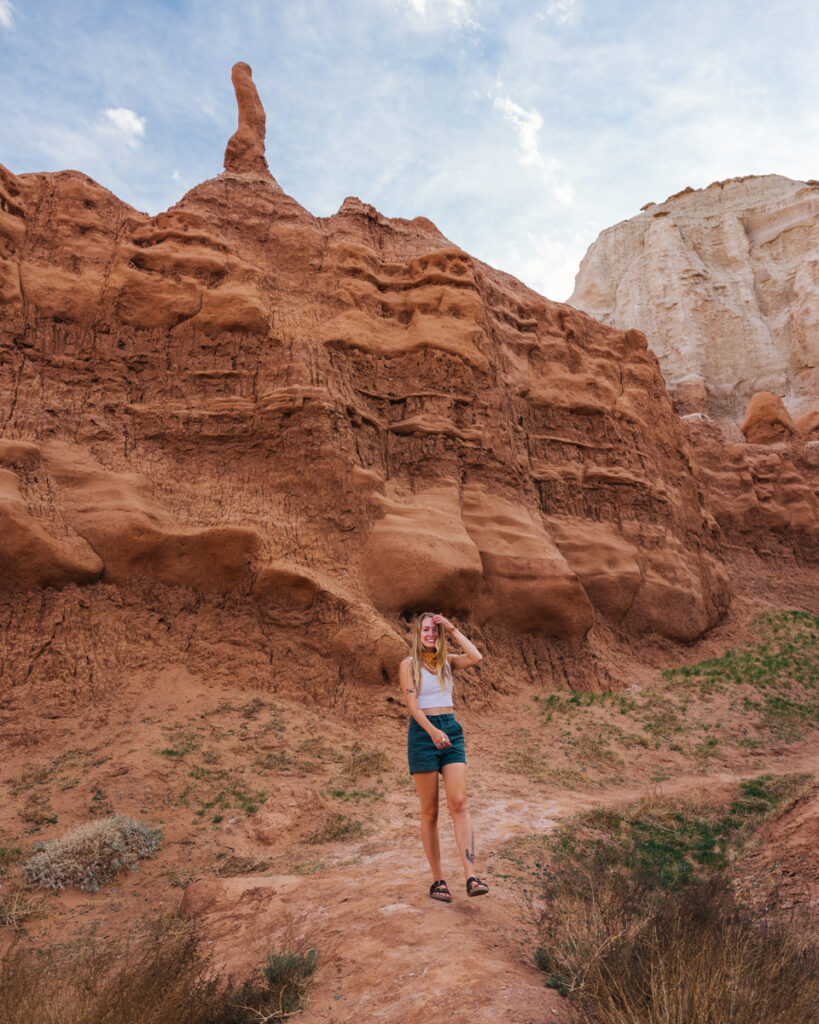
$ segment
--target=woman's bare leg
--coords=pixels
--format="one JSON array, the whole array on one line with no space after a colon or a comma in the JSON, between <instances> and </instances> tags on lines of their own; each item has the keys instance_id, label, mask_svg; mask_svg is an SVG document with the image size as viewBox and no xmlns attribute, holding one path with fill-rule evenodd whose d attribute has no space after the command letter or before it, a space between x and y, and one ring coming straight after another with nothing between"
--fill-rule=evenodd
<instances>
[{"instance_id":1,"label":"woman's bare leg","mask_svg":"<svg viewBox=\"0 0 819 1024\"><path fill-rule=\"evenodd\" d=\"M433 881L441 880L442 876L439 837L437 824L439 799L438 786L438 771L414 773L413 777L421 805L421 839L424 851L431 869Z\"/></svg>"},{"instance_id":2,"label":"woman's bare leg","mask_svg":"<svg viewBox=\"0 0 819 1024\"><path fill-rule=\"evenodd\" d=\"M475 875L474 864L475 856L474 835L471 817L466 805L466 765L462 763L451 763L443 766L443 773L447 802L454 826L456 842L466 878Z\"/></svg>"}]
</instances>

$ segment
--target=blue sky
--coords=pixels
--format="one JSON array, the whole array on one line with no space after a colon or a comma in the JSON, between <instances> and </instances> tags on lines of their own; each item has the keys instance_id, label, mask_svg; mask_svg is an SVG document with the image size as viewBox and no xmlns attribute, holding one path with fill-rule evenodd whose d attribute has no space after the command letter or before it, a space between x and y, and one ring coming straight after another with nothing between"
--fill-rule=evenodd
<instances>
[{"instance_id":1,"label":"blue sky","mask_svg":"<svg viewBox=\"0 0 819 1024\"><path fill-rule=\"evenodd\" d=\"M819 5L806 0L711 0L620 2L616 0L288 0L141 0L128 4L99 0L0 0L0 161L15 172L75 168L84 171L137 208L155 213L175 203L192 185L221 172L224 147L237 122L229 69L236 60L248 61L267 112L267 161L283 188L317 216L333 213L347 195L356 195L389 216L428 216L455 243L556 300L568 298L580 259L600 230L681 189L744 174L778 173L795 178L819 178Z\"/></svg>"}]
</instances>

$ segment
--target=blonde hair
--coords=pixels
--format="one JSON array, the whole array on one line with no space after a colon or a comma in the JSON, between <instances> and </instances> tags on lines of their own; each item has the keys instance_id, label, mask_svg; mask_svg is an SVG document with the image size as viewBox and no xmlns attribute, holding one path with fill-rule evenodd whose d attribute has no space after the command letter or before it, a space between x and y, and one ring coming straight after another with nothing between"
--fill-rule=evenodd
<instances>
[{"instance_id":1,"label":"blonde hair","mask_svg":"<svg viewBox=\"0 0 819 1024\"><path fill-rule=\"evenodd\" d=\"M425 612L419 614L415 621L412 638L411 653L413 678L416 686L420 689L421 681L421 670L423 662L422 653L424 649L421 639L421 629L425 618L434 618L435 613ZM435 659L435 673L442 692L446 690L447 684L448 661L447 656L447 641L446 634L441 623L436 623L437 637L434 648Z\"/></svg>"}]
</instances>

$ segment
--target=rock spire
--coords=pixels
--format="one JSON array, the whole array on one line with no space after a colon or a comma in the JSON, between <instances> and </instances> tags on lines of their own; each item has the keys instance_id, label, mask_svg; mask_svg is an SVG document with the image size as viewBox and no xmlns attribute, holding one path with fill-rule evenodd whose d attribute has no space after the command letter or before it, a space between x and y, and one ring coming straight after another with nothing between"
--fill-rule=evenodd
<instances>
[{"instance_id":1,"label":"rock spire","mask_svg":"<svg viewBox=\"0 0 819 1024\"><path fill-rule=\"evenodd\" d=\"M224 160L224 170L235 173L270 173L265 156L265 141L266 119L264 108L252 79L252 71L249 65L243 62L238 62L233 66L231 75L238 106L238 128L227 144Z\"/></svg>"}]
</instances>

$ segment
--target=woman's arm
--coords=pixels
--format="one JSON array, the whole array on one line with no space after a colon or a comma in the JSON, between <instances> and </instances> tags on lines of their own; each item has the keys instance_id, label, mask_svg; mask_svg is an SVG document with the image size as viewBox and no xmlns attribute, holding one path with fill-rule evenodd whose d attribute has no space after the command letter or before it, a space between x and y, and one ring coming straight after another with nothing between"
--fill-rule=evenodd
<instances>
[{"instance_id":1,"label":"woman's arm","mask_svg":"<svg viewBox=\"0 0 819 1024\"><path fill-rule=\"evenodd\" d=\"M399 680L404 697L410 713L420 727L428 733L437 746L450 746L451 742L447 734L433 726L425 714L418 706L418 697L416 685L412 677L411 659L407 658L400 664Z\"/></svg>"},{"instance_id":2,"label":"woman's arm","mask_svg":"<svg viewBox=\"0 0 819 1024\"><path fill-rule=\"evenodd\" d=\"M449 662L453 670L465 668L479 664L482 660L482 655L471 641L467 638L463 632L442 615L437 615L432 618L441 624L450 639L455 641L461 648L463 653L452 655Z\"/></svg>"}]
</instances>

